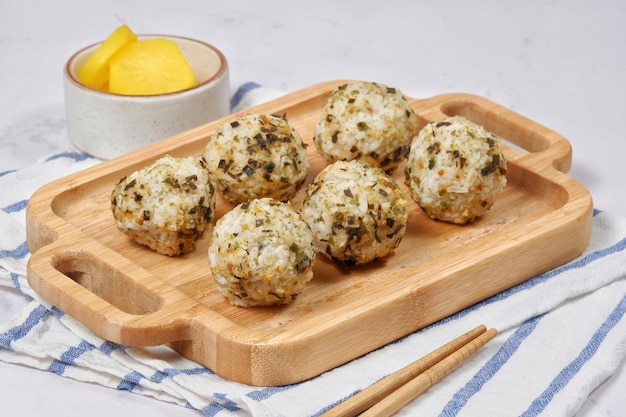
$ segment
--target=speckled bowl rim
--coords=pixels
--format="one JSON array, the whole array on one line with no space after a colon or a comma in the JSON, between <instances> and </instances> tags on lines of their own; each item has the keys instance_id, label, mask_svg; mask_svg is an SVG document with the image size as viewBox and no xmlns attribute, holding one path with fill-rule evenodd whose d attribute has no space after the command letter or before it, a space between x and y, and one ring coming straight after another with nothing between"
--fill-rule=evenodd
<instances>
[{"instance_id":1,"label":"speckled bowl rim","mask_svg":"<svg viewBox=\"0 0 626 417\"><path fill-rule=\"evenodd\" d=\"M96 89L88 86L78 80L77 76L72 71L72 65L76 59L86 51L101 44L102 41L91 44L82 48L74 53L67 61L64 67L64 71L66 76L74 85L99 95L129 99L145 100L163 97L169 97L178 95L197 90L221 78L227 70L228 64L225 55L216 47L206 42L189 37L159 34L141 34L136 36L139 39L147 39L162 38L187 41L195 43L205 47L211 50L218 56L220 63L218 70L210 77L206 80L196 84L192 87L185 89L167 93L146 95L128 95L113 93Z\"/></svg>"}]
</instances>

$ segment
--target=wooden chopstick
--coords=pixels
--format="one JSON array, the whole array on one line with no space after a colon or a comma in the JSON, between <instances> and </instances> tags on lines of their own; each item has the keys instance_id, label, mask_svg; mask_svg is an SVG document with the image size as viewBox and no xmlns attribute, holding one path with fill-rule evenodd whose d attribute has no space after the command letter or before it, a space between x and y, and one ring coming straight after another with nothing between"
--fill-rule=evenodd
<instances>
[{"instance_id":1,"label":"wooden chopstick","mask_svg":"<svg viewBox=\"0 0 626 417\"><path fill-rule=\"evenodd\" d=\"M480 325L432 352L384 378L371 386L322 414L320 417L351 417L356 415L381 417L390 416L444 377L472 354L494 337L498 332L494 329L487 330L486 326Z\"/></svg>"}]
</instances>

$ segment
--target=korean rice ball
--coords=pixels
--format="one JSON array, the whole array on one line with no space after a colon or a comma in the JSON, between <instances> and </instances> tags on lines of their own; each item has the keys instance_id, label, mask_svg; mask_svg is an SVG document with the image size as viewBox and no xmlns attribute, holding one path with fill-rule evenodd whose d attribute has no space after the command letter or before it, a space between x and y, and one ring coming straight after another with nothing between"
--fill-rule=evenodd
<instances>
[{"instance_id":1,"label":"korean rice ball","mask_svg":"<svg viewBox=\"0 0 626 417\"><path fill-rule=\"evenodd\" d=\"M111 207L118 229L140 244L144 245L161 254L172 256L182 255L195 249L196 243L211 228L215 209L215 188L207 170L203 165L192 158L176 158L166 155L153 163L121 179L115 186L111 194Z\"/></svg>"},{"instance_id":2,"label":"korean rice ball","mask_svg":"<svg viewBox=\"0 0 626 417\"><path fill-rule=\"evenodd\" d=\"M380 168L357 160L352 161L338 161L329 165L320 172L306 190L301 209L302 218L309 224L314 236L314 245L317 251L325 254L335 263L343 267L367 263L393 254L405 234L408 218L406 202L397 183Z\"/></svg>"},{"instance_id":3,"label":"korean rice ball","mask_svg":"<svg viewBox=\"0 0 626 417\"><path fill-rule=\"evenodd\" d=\"M406 183L410 187L412 199L432 218L458 224L463 224L471 222L488 211L494 203L498 194L505 188L506 182L507 164L499 146L499 138L481 126L460 116L456 116L426 125L412 142L405 170Z\"/></svg>"},{"instance_id":4,"label":"korean rice ball","mask_svg":"<svg viewBox=\"0 0 626 417\"><path fill-rule=\"evenodd\" d=\"M285 117L259 114L250 114L224 124L217 129L211 137L202 156L216 184L227 201L236 204L256 198L270 197L282 201L290 200L302 186L306 178L309 163L304 143L296 130L290 125Z\"/></svg>"},{"instance_id":5,"label":"korean rice ball","mask_svg":"<svg viewBox=\"0 0 626 417\"><path fill-rule=\"evenodd\" d=\"M341 85L330 96L323 110L314 132L314 143L319 152L328 162L339 161L348 161L356 159L381 167L385 172L391 172L406 158L410 141L418 132L418 120L413 110L400 90L379 83L360 81Z\"/></svg>"},{"instance_id":6,"label":"korean rice ball","mask_svg":"<svg viewBox=\"0 0 626 417\"><path fill-rule=\"evenodd\" d=\"M312 244L313 236L308 226L290 204L268 198L261 198L239 204L216 222L208 252L208 258L211 271L220 291L231 304L244 307L281 305L291 303L303 290L312 279L315 254Z\"/></svg>"}]
</instances>

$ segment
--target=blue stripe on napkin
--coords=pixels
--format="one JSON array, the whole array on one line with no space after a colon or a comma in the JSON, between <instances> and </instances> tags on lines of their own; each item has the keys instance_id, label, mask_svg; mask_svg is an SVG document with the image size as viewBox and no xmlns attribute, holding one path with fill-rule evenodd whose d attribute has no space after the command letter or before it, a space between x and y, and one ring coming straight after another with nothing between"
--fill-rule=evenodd
<instances>
[{"instance_id":1,"label":"blue stripe on napkin","mask_svg":"<svg viewBox=\"0 0 626 417\"><path fill-rule=\"evenodd\" d=\"M168 377L168 374L164 372L160 371L156 371L149 379L153 382L160 383Z\"/></svg>"},{"instance_id":2,"label":"blue stripe on napkin","mask_svg":"<svg viewBox=\"0 0 626 417\"><path fill-rule=\"evenodd\" d=\"M110 356L112 352L116 349L117 349L117 345L113 342L109 341L105 341L104 343L99 346L99 350L103 351L102 352L108 356Z\"/></svg>"},{"instance_id":3,"label":"blue stripe on napkin","mask_svg":"<svg viewBox=\"0 0 626 417\"><path fill-rule=\"evenodd\" d=\"M6 258L23 259L29 254L29 250L26 241L24 241L14 249L10 250L0 250L0 258Z\"/></svg>"},{"instance_id":4,"label":"blue stripe on napkin","mask_svg":"<svg viewBox=\"0 0 626 417\"><path fill-rule=\"evenodd\" d=\"M534 331L543 315L541 315L527 321L520 326L506 342L502 345L498 351L478 372L472 379L467 382L465 386L455 393L451 399L441 412L440 414L449 417L456 416L466 404L468 400L482 388L486 382L493 378L496 373L503 367L514 354L527 337Z\"/></svg>"},{"instance_id":5,"label":"blue stripe on napkin","mask_svg":"<svg viewBox=\"0 0 626 417\"><path fill-rule=\"evenodd\" d=\"M521 416L526 417L534 417L539 415L545 408L556 394L580 371L581 367L591 359L598 349L608 334L623 317L626 313L626 295L625 295L598 329L578 356L567 366L563 368L541 395L534 400L530 406Z\"/></svg>"},{"instance_id":6,"label":"blue stripe on napkin","mask_svg":"<svg viewBox=\"0 0 626 417\"><path fill-rule=\"evenodd\" d=\"M204 367L199 367L187 369L185 368L181 369L171 368L164 369L162 372L166 373L170 377L174 377L178 375L195 375L210 374L214 373L208 369Z\"/></svg>"},{"instance_id":7,"label":"blue stripe on napkin","mask_svg":"<svg viewBox=\"0 0 626 417\"><path fill-rule=\"evenodd\" d=\"M88 155L83 153L75 152L65 152L57 154L56 154L49 157L45 160L45 162L49 162L58 159L64 158L68 158L73 160L77 162L85 160L92 158Z\"/></svg>"},{"instance_id":8,"label":"blue stripe on napkin","mask_svg":"<svg viewBox=\"0 0 626 417\"><path fill-rule=\"evenodd\" d=\"M127 346L109 341L105 341L99 346L99 350L100 350L104 353L109 356L116 350L120 350L124 351L129 347Z\"/></svg>"},{"instance_id":9,"label":"blue stripe on napkin","mask_svg":"<svg viewBox=\"0 0 626 417\"><path fill-rule=\"evenodd\" d=\"M49 366L48 370L58 375L63 375L68 365L69 366L76 366L76 359L77 359L86 352L94 350L95 348L94 346L85 341L81 341L78 346L71 346L61 355L59 359L54 359Z\"/></svg>"},{"instance_id":10,"label":"blue stripe on napkin","mask_svg":"<svg viewBox=\"0 0 626 417\"><path fill-rule=\"evenodd\" d=\"M290 385L264 388L260 390L255 390L250 392L246 394L248 397L257 401L261 401L266 399L277 393L285 391L290 389L301 384L294 384Z\"/></svg>"},{"instance_id":11,"label":"blue stripe on napkin","mask_svg":"<svg viewBox=\"0 0 626 417\"><path fill-rule=\"evenodd\" d=\"M47 370L50 372L54 373L57 375L62 376L65 371L66 366L67 365L58 360L54 359L55 360L52 360Z\"/></svg>"},{"instance_id":12,"label":"blue stripe on napkin","mask_svg":"<svg viewBox=\"0 0 626 417\"><path fill-rule=\"evenodd\" d=\"M236 91L233 95L231 99L230 106L231 112L239 105L246 94L253 90L262 87L258 83L252 82L248 82L241 85Z\"/></svg>"},{"instance_id":13,"label":"blue stripe on napkin","mask_svg":"<svg viewBox=\"0 0 626 417\"><path fill-rule=\"evenodd\" d=\"M120 390L131 391L138 385L139 385L141 381L144 377L139 373L135 371L131 371L131 372L124 376L124 379L117 385L116 389Z\"/></svg>"},{"instance_id":14,"label":"blue stripe on napkin","mask_svg":"<svg viewBox=\"0 0 626 417\"><path fill-rule=\"evenodd\" d=\"M31 312L21 325L12 328L0 335L0 347L10 349L12 343L26 336L30 331L34 327L38 324L47 313L48 311L44 306L40 305Z\"/></svg>"},{"instance_id":15,"label":"blue stripe on napkin","mask_svg":"<svg viewBox=\"0 0 626 417\"><path fill-rule=\"evenodd\" d=\"M215 401L211 403L205 407L200 410L207 416L214 416L221 411L226 410L233 413L241 410L237 404L231 400L227 398L226 394L222 393L214 393L213 395L216 399L224 401L222 403Z\"/></svg>"},{"instance_id":16,"label":"blue stripe on napkin","mask_svg":"<svg viewBox=\"0 0 626 417\"><path fill-rule=\"evenodd\" d=\"M161 370L155 372L149 379L153 382L161 382L167 378L173 378L179 375L185 375L192 376L206 374L213 374L213 372L208 369L204 367L199 367L187 369L168 368Z\"/></svg>"},{"instance_id":17,"label":"blue stripe on napkin","mask_svg":"<svg viewBox=\"0 0 626 417\"><path fill-rule=\"evenodd\" d=\"M22 200L15 203L13 203L1 209L5 212L7 213L11 213L18 212L25 209L27 205L28 201L29 200Z\"/></svg>"},{"instance_id":18,"label":"blue stripe on napkin","mask_svg":"<svg viewBox=\"0 0 626 417\"><path fill-rule=\"evenodd\" d=\"M75 360L79 358L83 354L90 351L94 350L95 347L89 343L85 341L81 341L78 346L70 346L67 351L62 354L60 360L64 363L70 365L76 365Z\"/></svg>"},{"instance_id":19,"label":"blue stripe on napkin","mask_svg":"<svg viewBox=\"0 0 626 417\"><path fill-rule=\"evenodd\" d=\"M13 272L10 272L9 275L14 287L20 292L23 292L20 284L19 281L20 276L17 274Z\"/></svg>"}]
</instances>

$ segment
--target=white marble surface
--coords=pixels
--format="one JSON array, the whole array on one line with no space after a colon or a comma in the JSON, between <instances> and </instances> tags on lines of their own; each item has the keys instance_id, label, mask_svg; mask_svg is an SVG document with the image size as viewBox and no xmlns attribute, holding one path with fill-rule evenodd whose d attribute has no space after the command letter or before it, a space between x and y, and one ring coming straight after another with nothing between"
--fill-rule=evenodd
<instances>
[{"instance_id":1,"label":"white marble surface","mask_svg":"<svg viewBox=\"0 0 626 417\"><path fill-rule=\"evenodd\" d=\"M65 129L61 72L65 60L78 48L103 38L121 23L128 23L137 33L166 33L200 38L218 46L229 58L233 86L250 81L289 92L322 81L337 79L368 79L397 87L411 97L427 97L444 92L464 92L482 95L551 128L568 138L574 147L573 164L569 174L591 190L596 208L626 216L626 198L623 168L626 143L623 120L626 115L626 3L620 0L590 1L540 0L514 1L440 1L382 0L261 2L240 0L225 2L199 0L181 2L122 0L104 2L27 0L19 2L0 1L0 172L30 165L41 156L69 147ZM68 380L49 373L0 362L0 414L5 415L80 415L101 416L141 414L179 416L199 415L193 411L140 396ZM626 372L623 363L618 372L594 391L577 416L618 416L626 410ZM5 320L20 308L21 301L0 290L0 320ZM6 398L20 398L20 409L14 409Z\"/></svg>"}]
</instances>

